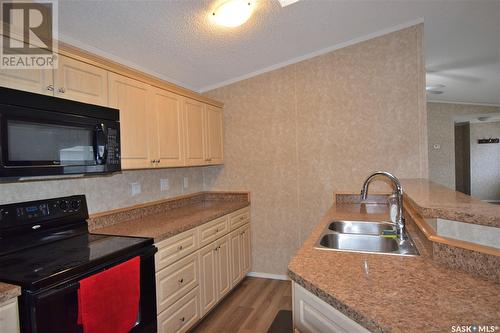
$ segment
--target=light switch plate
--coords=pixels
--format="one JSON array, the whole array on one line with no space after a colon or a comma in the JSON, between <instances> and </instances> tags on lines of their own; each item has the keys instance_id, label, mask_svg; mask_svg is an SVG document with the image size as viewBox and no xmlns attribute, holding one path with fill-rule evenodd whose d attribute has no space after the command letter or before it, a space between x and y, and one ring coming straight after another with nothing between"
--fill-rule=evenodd
<instances>
[{"instance_id":1,"label":"light switch plate","mask_svg":"<svg viewBox=\"0 0 500 333\"><path fill-rule=\"evenodd\" d=\"M160 189L163 193L163 191L168 191L169 189L169 179L160 179Z\"/></svg>"},{"instance_id":2,"label":"light switch plate","mask_svg":"<svg viewBox=\"0 0 500 333\"><path fill-rule=\"evenodd\" d=\"M188 177L183 177L183 188L186 189L189 187L189 181Z\"/></svg>"},{"instance_id":3,"label":"light switch plate","mask_svg":"<svg viewBox=\"0 0 500 333\"><path fill-rule=\"evenodd\" d=\"M141 193L141 184L137 182L129 184L131 185L131 195L134 196L135 196Z\"/></svg>"},{"instance_id":4,"label":"light switch plate","mask_svg":"<svg viewBox=\"0 0 500 333\"><path fill-rule=\"evenodd\" d=\"M439 150L440 148L440 144L433 144L433 149L435 150Z\"/></svg>"}]
</instances>

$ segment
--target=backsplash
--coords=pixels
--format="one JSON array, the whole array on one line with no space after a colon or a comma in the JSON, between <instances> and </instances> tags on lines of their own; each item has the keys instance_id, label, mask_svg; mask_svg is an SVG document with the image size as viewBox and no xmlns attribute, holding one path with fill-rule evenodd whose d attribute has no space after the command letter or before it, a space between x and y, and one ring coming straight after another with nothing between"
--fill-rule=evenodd
<instances>
[{"instance_id":1,"label":"backsplash","mask_svg":"<svg viewBox=\"0 0 500 333\"><path fill-rule=\"evenodd\" d=\"M86 194L89 212L90 214L167 198L184 194L198 192L203 190L203 167L196 168L175 168L169 169L125 171L121 173L108 176L102 176L48 180L26 181L0 184L0 204L3 204L79 194ZM132 196L132 183L140 183L141 193ZM160 190L160 179L168 179L169 189L164 191ZM187 177L188 186L184 189L184 177Z\"/></svg>"}]
</instances>

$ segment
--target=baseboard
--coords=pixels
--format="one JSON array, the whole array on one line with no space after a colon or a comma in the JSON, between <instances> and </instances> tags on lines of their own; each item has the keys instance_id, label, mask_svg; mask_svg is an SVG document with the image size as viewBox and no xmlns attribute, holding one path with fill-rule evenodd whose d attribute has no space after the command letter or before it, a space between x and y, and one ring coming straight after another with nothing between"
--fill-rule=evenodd
<instances>
[{"instance_id":1,"label":"baseboard","mask_svg":"<svg viewBox=\"0 0 500 333\"><path fill-rule=\"evenodd\" d=\"M247 276L252 277L264 278L268 279L283 280L289 280L288 276L286 275L274 274L258 272L251 272L247 273Z\"/></svg>"}]
</instances>

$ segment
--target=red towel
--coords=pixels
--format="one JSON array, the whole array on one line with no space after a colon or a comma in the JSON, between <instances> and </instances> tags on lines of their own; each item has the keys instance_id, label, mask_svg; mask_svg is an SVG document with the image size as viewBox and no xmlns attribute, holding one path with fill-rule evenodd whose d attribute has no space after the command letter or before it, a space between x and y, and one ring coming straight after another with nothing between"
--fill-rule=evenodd
<instances>
[{"instance_id":1,"label":"red towel","mask_svg":"<svg viewBox=\"0 0 500 333\"><path fill-rule=\"evenodd\" d=\"M139 308L140 290L140 257L134 257L126 262L115 266L109 269L84 279L80 281L80 288L78 291L78 323L83 325L83 333L124 333L129 332L136 322Z\"/></svg>"}]
</instances>

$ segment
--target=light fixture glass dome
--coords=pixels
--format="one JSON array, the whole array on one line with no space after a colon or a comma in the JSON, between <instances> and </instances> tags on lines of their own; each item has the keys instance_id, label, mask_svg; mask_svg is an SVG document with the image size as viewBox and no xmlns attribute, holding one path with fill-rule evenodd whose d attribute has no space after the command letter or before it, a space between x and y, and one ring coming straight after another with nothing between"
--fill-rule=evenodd
<instances>
[{"instance_id":1,"label":"light fixture glass dome","mask_svg":"<svg viewBox=\"0 0 500 333\"><path fill-rule=\"evenodd\" d=\"M215 10L212 14L212 19L216 24L221 25L227 27L236 27L246 22L251 16L253 12L254 8L253 1L247 0L227 0L218 7Z\"/></svg>"}]
</instances>

